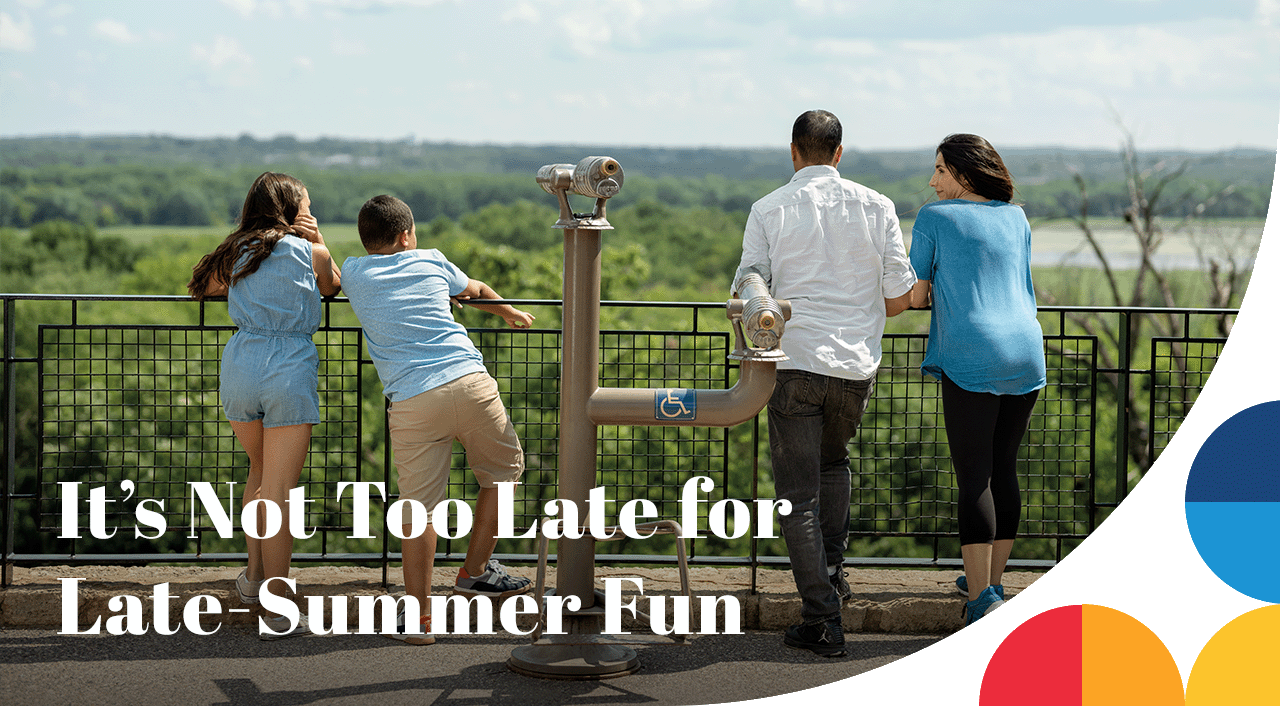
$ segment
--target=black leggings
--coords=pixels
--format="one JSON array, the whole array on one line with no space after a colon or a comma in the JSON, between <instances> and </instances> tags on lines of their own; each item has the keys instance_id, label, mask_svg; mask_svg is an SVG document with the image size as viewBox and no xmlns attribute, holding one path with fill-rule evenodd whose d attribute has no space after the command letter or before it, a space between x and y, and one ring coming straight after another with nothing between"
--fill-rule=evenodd
<instances>
[{"instance_id":1,"label":"black leggings","mask_svg":"<svg viewBox=\"0 0 1280 706\"><path fill-rule=\"evenodd\" d=\"M942 378L942 395L944 419L951 455L959 489L958 514L960 540L962 545L989 543L995 540L1012 540L1016 536L1021 507L1016 468L1018 450L1027 428L1039 390L1023 395L1002 395L972 392L961 388L944 374Z\"/></svg>"}]
</instances>

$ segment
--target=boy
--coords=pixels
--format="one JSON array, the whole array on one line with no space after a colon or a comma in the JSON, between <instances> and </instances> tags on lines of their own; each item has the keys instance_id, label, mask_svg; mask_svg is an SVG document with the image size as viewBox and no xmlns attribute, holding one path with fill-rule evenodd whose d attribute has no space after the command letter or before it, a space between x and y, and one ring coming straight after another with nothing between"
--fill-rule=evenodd
<instances>
[{"instance_id":1,"label":"boy","mask_svg":"<svg viewBox=\"0 0 1280 706\"><path fill-rule=\"evenodd\" d=\"M492 556L497 530L497 482L516 481L524 471L523 450L498 393L497 383L487 372L481 355L450 311L451 300L500 299L485 283L470 279L436 249L418 250L413 215L406 203L392 196L380 195L365 203L358 216L358 231L368 256L347 258L343 267L345 292L364 329L368 350L390 402L388 420L401 497L417 500L430 510L446 498L453 439L461 441L480 487L471 541L454 592L498 598L525 592L531 588L530 579L510 576ZM401 611L395 638L414 644L431 644L429 604L437 533L432 525L421 536L401 542L406 593L418 600L423 634L408 633L405 613ZM527 328L535 317L505 304L475 306L500 316L513 328Z\"/></svg>"}]
</instances>

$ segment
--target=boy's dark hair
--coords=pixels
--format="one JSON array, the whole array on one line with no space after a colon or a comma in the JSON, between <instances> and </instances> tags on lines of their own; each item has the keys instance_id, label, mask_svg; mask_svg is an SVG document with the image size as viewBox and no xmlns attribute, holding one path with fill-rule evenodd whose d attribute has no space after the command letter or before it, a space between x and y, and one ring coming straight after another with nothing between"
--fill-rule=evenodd
<instances>
[{"instance_id":1,"label":"boy's dark hair","mask_svg":"<svg viewBox=\"0 0 1280 706\"><path fill-rule=\"evenodd\" d=\"M400 199L387 195L379 195L368 200L362 207L358 216L358 230L363 246L370 251L381 249L393 243L398 235L413 228L414 220L410 207Z\"/></svg>"},{"instance_id":2,"label":"boy's dark hair","mask_svg":"<svg viewBox=\"0 0 1280 706\"><path fill-rule=\"evenodd\" d=\"M984 138L971 134L953 134L948 136L939 144L937 151L958 182L984 198L1007 202L1012 201L1015 189L1012 177L995 148Z\"/></svg>"},{"instance_id":3,"label":"boy's dark hair","mask_svg":"<svg viewBox=\"0 0 1280 706\"><path fill-rule=\"evenodd\" d=\"M812 110L804 113L797 118L793 126L792 141L801 159L810 164L823 164L830 163L842 141L842 127L836 115L824 110Z\"/></svg>"}]
</instances>

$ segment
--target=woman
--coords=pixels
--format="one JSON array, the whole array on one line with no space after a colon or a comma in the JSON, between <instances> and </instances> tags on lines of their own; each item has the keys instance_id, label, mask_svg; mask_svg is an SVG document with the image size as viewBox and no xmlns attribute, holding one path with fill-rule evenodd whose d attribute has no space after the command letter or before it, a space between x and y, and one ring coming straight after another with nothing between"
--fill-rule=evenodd
<instances>
[{"instance_id":1,"label":"woman","mask_svg":"<svg viewBox=\"0 0 1280 706\"><path fill-rule=\"evenodd\" d=\"M321 322L321 296L331 296L340 289L340 273L329 252L310 209L310 196L302 183L289 175L267 172L257 178L246 195L238 228L196 266L187 289L195 299L226 295L230 317L238 328L224 348L221 364L220 395L227 418L250 463L241 506L258 499L271 500L282 511L281 529L273 536L257 539L246 533L248 565L236 579L236 589L242 603L257 604L259 589L267 579L288 576L292 549L287 492L297 486L308 450L312 426L320 421L317 389L318 355L312 337ZM268 619L269 631L259 631L262 639L271 640L310 632L304 616L292 630L283 615ZM259 504L258 527L265 527L265 509ZM270 588L281 592L281 583Z\"/></svg>"},{"instance_id":2,"label":"woman","mask_svg":"<svg viewBox=\"0 0 1280 706\"><path fill-rule=\"evenodd\" d=\"M1030 227L1022 208L1011 203L1014 182L999 155L986 140L973 134L949 135L937 148L933 175L929 183L940 199L922 206L914 223L910 259L919 279L912 292L912 307L932 306L929 341L921 372L941 380L944 421L959 489L958 517L964 572L956 584L967 596L964 624L969 625L1003 602L1002 574L1013 545L1021 510L1016 468L1018 451L1040 389L1046 385L1042 330L1038 322L1030 268Z\"/></svg>"}]
</instances>

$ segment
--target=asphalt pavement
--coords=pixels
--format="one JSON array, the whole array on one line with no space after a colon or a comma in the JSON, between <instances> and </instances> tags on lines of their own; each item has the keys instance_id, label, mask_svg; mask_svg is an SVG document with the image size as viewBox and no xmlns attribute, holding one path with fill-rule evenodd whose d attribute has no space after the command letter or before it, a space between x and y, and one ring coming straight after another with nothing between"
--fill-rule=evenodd
<instances>
[{"instance_id":1,"label":"asphalt pavement","mask_svg":"<svg viewBox=\"0 0 1280 706\"><path fill-rule=\"evenodd\" d=\"M0 629L0 700L11 706L54 704L135 704L139 706L179 704L402 704L451 706L573 704L702 704L753 699L793 692L855 676L925 648L945 635L849 634L846 658L823 658L782 645L780 631L749 631L739 635L697 635L686 644L637 647L641 668L634 674L597 681L568 681L528 677L510 671L505 664L513 649L528 642L526 637L465 635L444 636L431 646L415 646L375 635L306 636L271 642L259 641L254 627L247 625L225 625L212 636L198 636L181 629L176 635L68 636L51 629Z\"/></svg>"}]
</instances>

